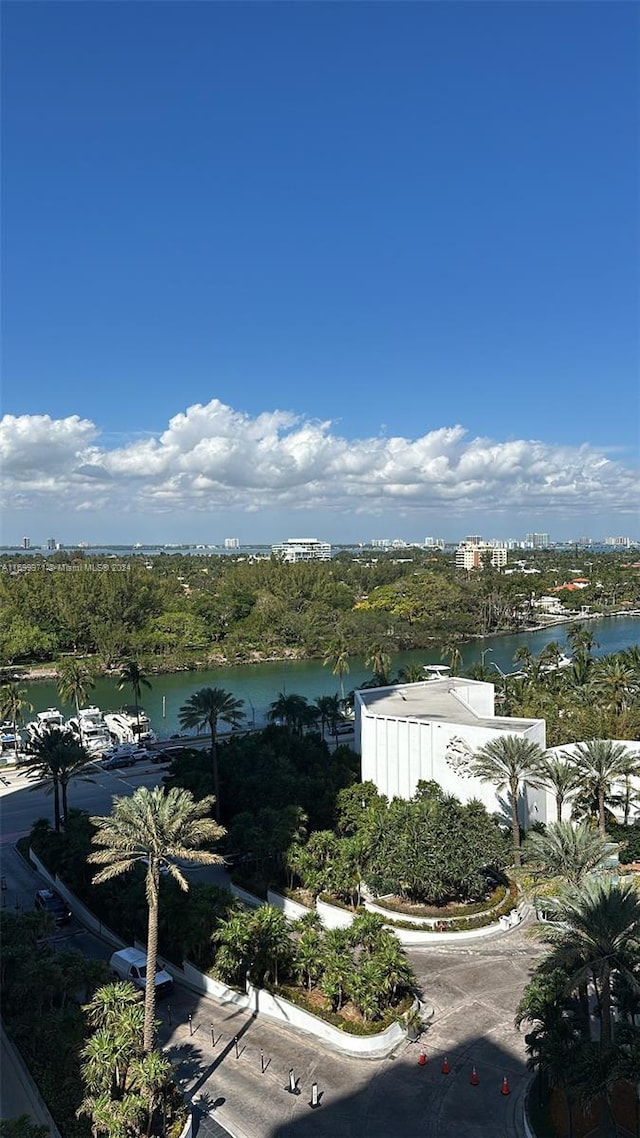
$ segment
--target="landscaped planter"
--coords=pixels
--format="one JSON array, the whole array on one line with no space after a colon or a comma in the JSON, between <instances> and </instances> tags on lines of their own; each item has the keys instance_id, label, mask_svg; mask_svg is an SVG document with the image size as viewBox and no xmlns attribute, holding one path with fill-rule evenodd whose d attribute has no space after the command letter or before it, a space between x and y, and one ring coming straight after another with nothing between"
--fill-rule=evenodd
<instances>
[{"instance_id":1,"label":"landscaped planter","mask_svg":"<svg viewBox=\"0 0 640 1138\"><path fill-rule=\"evenodd\" d=\"M296 921L308 914L314 911L314 910L290 898L280 894L269 888L267 894L267 903L282 911L289 920Z\"/></svg>"},{"instance_id":2,"label":"landscaped planter","mask_svg":"<svg viewBox=\"0 0 640 1138\"><path fill-rule=\"evenodd\" d=\"M422 926L428 925L435 929L441 924L447 925L452 922L466 919L463 910L455 916L422 917L404 913L395 908L385 907L383 898L378 898L378 901L364 900L364 905L367 911L379 914L385 918ZM498 902L489 908L472 914L474 919L484 917L491 918L491 914L503 906L507 894Z\"/></svg>"}]
</instances>

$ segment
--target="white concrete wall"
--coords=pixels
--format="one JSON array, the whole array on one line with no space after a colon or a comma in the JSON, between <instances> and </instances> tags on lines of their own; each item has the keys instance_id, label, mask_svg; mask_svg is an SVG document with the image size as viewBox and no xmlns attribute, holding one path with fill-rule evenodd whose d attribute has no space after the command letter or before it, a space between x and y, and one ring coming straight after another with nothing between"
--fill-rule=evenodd
<instances>
[{"instance_id":1,"label":"white concrete wall","mask_svg":"<svg viewBox=\"0 0 640 1138\"><path fill-rule=\"evenodd\" d=\"M326 928L330 929L341 928L348 928L353 922L355 915L353 912L330 904L317 897L316 904L316 908L322 924Z\"/></svg>"},{"instance_id":2,"label":"white concrete wall","mask_svg":"<svg viewBox=\"0 0 640 1138\"><path fill-rule=\"evenodd\" d=\"M447 792L466 802L473 798L480 800L490 812L501 812L508 818L507 796L505 792L499 794L491 783L485 783L474 777L461 776L447 760L447 750L452 741L460 739L470 752L477 751L492 739L504 735L504 729L483 724L456 723L450 720L418 719L407 716L383 716L361 710L360 722L361 771L363 781L371 780L390 799L397 797L408 799L413 797L419 780L434 780ZM467 695L475 713L492 717L493 684L478 684L462 688L461 704L465 703ZM527 723L519 735L545 748L545 722L513 720L513 727ZM537 810L533 819L546 822L548 814L546 794L542 794L536 801ZM529 823L526 795L519 804L520 821L526 829ZM503 728L505 718L497 720Z\"/></svg>"},{"instance_id":3,"label":"white concrete wall","mask_svg":"<svg viewBox=\"0 0 640 1138\"><path fill-rule=\"evenodd\" d=\"M312 1034L324 1042L346 1054L366 1058L376 1058L385 1056L397 1047L406 1037L406 1029L399 1023L393 1023L383 1032L368 1037L351 1035L329 1023L307 1012L302 1008L264 990L250 988L250 995L256 999L256 1009L258 1013L276 1021Z\"/></svg>"},{"instance_id":4,"label":"white concrete wall","mask_svg":"<svg viewBox=\"0 0 640 1138\"><path fill-rule=\"evenodd\" d=\"M246 906L252 908L256 908L266 903L263 899L238 886L231 882L229 888L233 896Z\"/></svg>"},{"instance_id":5,"label":"white concrete wall","mask_svg":"<svg viewBox=\"0 0 640 1138\"><path fill-rule=\"evenodd\" d=\"M286 918L295 922L314 910L307 907L302 904L280 894L268 888L267 895L267 903L282 911Z\"/></svg>"}]
</instances>

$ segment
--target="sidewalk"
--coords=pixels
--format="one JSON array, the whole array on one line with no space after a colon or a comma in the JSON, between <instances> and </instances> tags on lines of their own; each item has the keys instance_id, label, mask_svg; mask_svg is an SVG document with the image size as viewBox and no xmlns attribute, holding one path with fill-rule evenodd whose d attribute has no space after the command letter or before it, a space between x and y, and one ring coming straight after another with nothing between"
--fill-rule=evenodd
<instances>
[{"instance_id":1,"label":"sidewalk","mask_svg":"<svg viewBox=\"0 0 640 1138\"><path fill-rule=\"evenodd\" d=\"M0 1115L2 1119L17 1118L26 1114L35 1124L45 1126L53 1138L61 1138L51 1116L17 1049L7 1034L0 1020Z\"/></svg>"}]
</instances>

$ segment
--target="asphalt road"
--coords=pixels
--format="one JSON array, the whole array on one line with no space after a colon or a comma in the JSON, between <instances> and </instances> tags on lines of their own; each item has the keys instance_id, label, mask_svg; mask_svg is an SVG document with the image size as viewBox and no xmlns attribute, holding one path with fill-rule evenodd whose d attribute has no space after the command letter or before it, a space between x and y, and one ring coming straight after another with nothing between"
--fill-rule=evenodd
<instances>
[{"instance_id":1,"label":"asphalt road","mask_svg":"<svg viewBox=\"0 0 640 1138\"><path fill-rule=\"evenodd\" d=\"M192 1102L202 1138L218 1138L220 1124L238 1138L406 1138L522 1138L521 1104L528 1078L522 1034L513 1029L514 1010L540 947L529 937L526 925L464 947L418 949L409 952L424 1000L435 1007L434 1021L418 1043L403 1042L392 1056L382 1061L352 1059L332 1051L304 1033L239 1013L177 986L169 1002L159 1004L160 1043L169 1049L181 1084ZM51 799L25 785L22 773L3 774L10 787L0 783L0 815L3 827L2 870L9 888L1 894L3 906L32 907L34 892L42 883L12 847L17 834L27 832L34 817L51 816ZM95 783L72 785L69 802L95 814L109 811L112 795L130 793L137 784L153 785L162 778L162 767L150 766L111 772L97 771ZM55 935L57 944L99 959L109 959L112 949L75 921ZM287 1089L292 1067L301 1093L293 1096ZM319 1087L320 1108L310 1107L313 1082ZM469 1083L473 1065L478 1069L479 1086ZM425 1047L426 1065L418 1065L419 1047ZM509 1096L500 1094L504 1076L508 1076ZM441 1073L445 1056L451 1073ZM222 882L228 879L222 870L215 869ZM194 874L213 872L205 866Z\"/></svg>"}]
</instances>

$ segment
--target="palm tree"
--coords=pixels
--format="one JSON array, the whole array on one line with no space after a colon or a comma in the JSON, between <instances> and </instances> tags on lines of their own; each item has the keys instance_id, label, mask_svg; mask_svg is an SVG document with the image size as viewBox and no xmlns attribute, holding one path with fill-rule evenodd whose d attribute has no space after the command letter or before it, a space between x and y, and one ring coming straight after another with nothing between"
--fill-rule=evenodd
<instances>
[{"instance_id":1,"label":"palm tree","mask_svg":"<svg viewBox=\"0 0 640 1138\"><path fill-rule=\"evenodd\" d=\"M597 647L597 643L592 633L586 626L581 623L576 623L567 633L567 640L571 648L573 655L580 658L592 658L593 649Z\"/></svg>"},{"instance_id":2,"label":"palm tree","mask_svg":"<svg viewBox=\"0 0 640 1138\"><path fill-rule=\"evenodd\" d=\"M638 691L639 684L634 670L626 665L622 657L610 656L596 662L592 669L590 686L594 693L605 700L606 706L618 714L627 709Z\"/></svg>"},{"instance_id":3,"label":"palm tree","mask_svg":"<svg viewBox=\"0 0 640 1138\"><path fill-rule=\"evenodd\" d=\"M335 733L336 722L340 715L340 697L336 694L321 696L315 701L314 710L320 720L322 736L324 739L325 733L325 727L329 726L331 730Z\"/></svg>"},{"instance_id":4,"label":"palm tree","mask_svg":"<svg viewBox=\"0 0 640 1138\"><path fill-rule=\"evenodd\" d=\"M540 779L543 786L548 786L554 791L558 822L562 822L562 810L566 799L581 785L581 779L574 765L570 762L551 753L547 753L542 759L539 767Z\"/></svg>"},{"instance_id":5,"label":"palm tree","mask_svg":"<svg viewBox=\"0 0 640 1138\"><path fill-rule=\"evenodd\" d=\"M96 686L90 669L79 661L68 657L58 668L58 693L63 703L74 701L81 744L83 744L82 727L79 713L80 707L86 703L89 691Z\"/></svg>"},{"instance_id":6,"label":"palm tree","mask_svg":"<svg viewBox=\"0 0 640 1138\"><path fill-rule=\"evenodd\" d=\"M92 841L98 848L89 855L89 862L103 867L94 875L93 882L99 884L126 873L137 863L146 864L146 896L148 909L147 962L143 1050L152 1051L155 1028L155 982L157 955L160 872L163 866L183 891L188 891L188 882L175 860L206 864L218 864L221 860L220 856L199 848L204 844L216 842L225 832L209 815L213 807L213 798L209 796L196 803L190 792L179 788L170 789L138 787L130 797L114 798L112 814L90 819L97 830Z\"/></svg>"},{"instance_id":7,"label":"palm tree","mask_svg":"<svg viewBox=\"0 0 640 1138\"><path fill-rule=\"evenodd\" d=\"M628 750L627 757L623 759L622 768L622 772L624 779L623 810L624 808L624 826L628 825L631 806L634 802L640 801L640 793L635 790L631 782L631 778L640 778L640 752Z\"/></svg>"},{"instance_id":8,"label":"palm tree","mask_svg":"<svg viewBox=\"0 0 640 1138\"><path fill-rule=\"evenodd\" d=\"M518 868L521 863L520 844L520 830L518 816L518 799L521 787L527 783L533 787L541 785L536 774L545 753L537 743L523 737L510 734L504 734L493 738L474 754L469 765L469 771L482 781L495 783L498 790L508 789L511 817L511 823L514 857L514 863Z\"/></svg>"},{"instance_id":9,"label":"palm tree","mask_svg":"<svg viewBox=\"0 0 640 1138\"><path fill-rule=\"evenodd\" d=\"M336 640L329 645L326 651L325 658L323 662L324 666L331 665L333 674L339 676L340 692L340 697L344 702L344 676L349 673L349 660L347 648L345 642L341 640Z\"/></svg>"},{"instance_id":10,"label":"palm tree","mask_svg":"<svg viewBox=\"0 0 640 1138\"><path fill-rule=\"evenodd\" d=\"M391 659L385 647L382 643L376 643L370 647L365 663L366 666L372 669L373 677L380 686L386 686L389 682L389 675Z\"/></svg>"},{"instance_id":11,"label":"palm tree","mask_svg":"<svg viewBox=\"0 0 640 1138\"><path fill-rule=\"evenodd\" d=\"M91 776L94 770L84 747L67 731L56 727L52 727L43 732L41 736L34 738L31 746L32 752L28 762L28 776L40 784L31 789L39 789L43 779L45 792L54 794L54 824L56 831L60 830L61 824L66 825L68 814L68 785L72 779L77 778L91 783L96 780Z\"/></svg>"},{"instance_id":12,"label":"palm tree","mask_svg":"<svg viewBox=\"0 0 640 1138\"><path fill-rule=\"evenodd\" d=\"M216 822L220 822L221 810L217 743L218 721L234 727L239 725L244 716L242 709L243 701L235 698L223 688L202 688L192 695L180 709L178 715L180 725L184 728L195 728L199 730L208 726L211 737L210 753L214 780Z\"/></svg>"},{"instance_id":13,"label":"palm tree","mask_svg":"<svg viewBox=\"0 0 640 1138\"><path fill-rule=\"evenodd\" d=\"M534 1028L525 1035L528 1058L527 1064L530 1068L538 1070L540 1078L544 1077L550 1087L558 1087L564 1095L568 1114L568 1138L572 1136L572 1110L573 1102L571 1074L588 1029L588 1020L583 1011L579 1001L566 993L566 975L560 968L549 972L543 966L536 969L522 996L516 1011L515 1025L518 1029L526 1022Z\"/></svg>"},{"instance_id":14,"label":"palm tree","mask_svg":"<svg viewBox=\"0 0 640 1138\"><path fill-rule=\"evenodd\" d=\"M310 705L305 697L294 693L287 695L281 692L276 700L272 702L267 713L267 721L274 723L281 723L295 734L302 735L304 726L309 723Z\"/></svg>"},{"instance_id":15,"label":"palm tree","mask_svg":"<svg viewBox=\"0 0 640 1138\"><path fill-rule=\"evenodd\" d=\"M19 688L17 683L11 682L0 686L0 719L12 723L14 737L15 759L17 764L18 756L18 726L22 721L24 711L33 711L33 707L26 697L27 695L26 689Z\"/></svg>"},{"instance_id":16,"label":"palm tree","mask_svg":"<svg viewBox=\"0 0 640 1138\"><path fill-rule=\"evenodd\" d=\"M130 659L122 666L117 686L118 690L122 690L127 686L131 687L133 693L137 725L137 734L139 739L140 731L139 708L140 703L142 686L150 690L152 685L136 661Z\"/></svg>"},{"instance_id":17,"label":"palm tree","mask_svg":"<svg viewBox=\"0 0 640 1138\"><path fill-rule=\"evenodd\" d=\"M567 977L566 992L575 992L592 980L598 997L601 1017L601 1046L608 1049L612 1042L612 1017L613 987L618 978L626 978L637 988L638 961L640 957L640 896L632 884L614 884L604 877L586 877L580 888L567 891L562 897L547 901L545 907L554 920L542 928L541 937L552 946L544 964L546 970L561 969Z\"/></svg>"},{"instance_id":18,"label":"palm tree","mask_svg":"<svg viewBox=\"0 0 640 1138\"><path fill-rule=\"evenodd\" d=\"M610 795L612 784L618 780L623 778L630 765L629 751L624 744L609 740L596 739L573 745L573 752L566 752L566 757L573 766L579 776L580 784L598 799L598 825L602 836L606 836L605 798Z\"/></svg>"},{"instance_id":19,"label":"palm tree","mask_svg":"<svg viewBox=\"0 0 640 1138\"><path fill-rule=\"evenodd\" d=\"M426 679L423 665L416 663L409 663L398 672L398 679L404 683L413 683L422 682Z\"/></svg>"},{"instance_id":20,"label":"palm tree","mask_svg":"<svg viewBox=\"0 0 640 1138\"><path fill-rule=\"evenodd\" d=\"M603 866L611 852L611 844L607 841L587 823L582 823L575 827L568 821L558 821L547 826L545 833L531 832L526 839L524 849L526 860L539 864L548 875L561 877L574 886L579 886L586 874Z\"/></svg>"},{"instance_id":21,"label":"palm tree","mask_svg":"<svg viewBox=\"0 0 640 1138\"><path fill-rule=\"evenodd\" d=\"M454 676L457 674L463 663L463 658L459 648L455 640L448 640L442 647L440 657L443 660L448 660L451 675Z\"/></svg>"}]
</instances>

